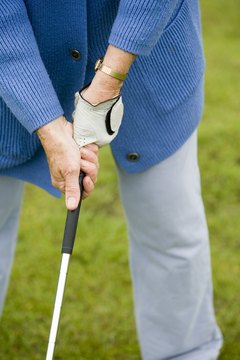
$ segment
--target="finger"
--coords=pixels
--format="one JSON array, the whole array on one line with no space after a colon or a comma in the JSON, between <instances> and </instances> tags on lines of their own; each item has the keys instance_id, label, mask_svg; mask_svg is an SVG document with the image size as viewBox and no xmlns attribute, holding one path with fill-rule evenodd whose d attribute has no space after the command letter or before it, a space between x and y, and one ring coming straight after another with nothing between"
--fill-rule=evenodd
<instances>
[{"instance_id":1,"label":"finger","mask_svg":"<svg viewBox=\"0 0 240 360\"><path fill-rule=\"evenodd\" d=\"M51 175L51 181L52 185L60 191L64 193L65 189L65 182L63 178L59 179L54 177L54 176Z\"/></svg>"},{"instance_id":2,"label":"finger","mask_svg":"<svg viewBox=\"0 0 240 360\"><path fill-rule=\"evenodd\" d=\"M86 160L82 159L81 160L81 169L86 175L90 177L94 184L96 183L97 179L98 170L98 166L95 164Z\"/></svg>"},{"instance_id":3,"label":"finger","mask_svg":"<svg viewBox=\"0 0 240 360\"><path fill-rule=\"evenodd\" d=\"M99 150L99 149L98 145L94 144L89 144L84 147L85 148L86 148L92 151L96 154L98 154Z\"/></svg>"},{"instance_id":4,"label":"finger","mask_svg":"<svg viewBox=\"0 0 240 360\"><path fill-rule=\"evenodd\" d=\"M93 163L95 164L99 167L98 157L97 154L92 151L88 149L83 147L82 149L81 147L81 158L88 161Z\"/></svg>"},{"instance_id":5,"label":"finger","mask_svg":"<svg viewBox=\"0 0 240 360\"><path fill-rule=\"evenodd\" d=\"M85 176L83 180L83 185L84 189L83 196L84 199L87 198L94 189L94 184L92 180L89 176Z\"/></svg>"},{"instance_id":6,"label":"finger","mask_svg":"<svg viewBox=\"0 0 240 360\"><path fill-rule=\"evenodd\" d=\"M89 194L84 191L83 194L82 199L84 200L88 198L90 194Z\"/></svg>"},{"instance_id":7,"label":"finger","mask_svg":"<svg viewBox=\"0 0 240 360\"><path fill-rule=\"evenodd\" d=\"M79 172L75 170L76 171L69 171L67 176L65 178L65 199L68 210L74 210L77 208L80 198L79 178Z\"/></svg>"}]
</instances>

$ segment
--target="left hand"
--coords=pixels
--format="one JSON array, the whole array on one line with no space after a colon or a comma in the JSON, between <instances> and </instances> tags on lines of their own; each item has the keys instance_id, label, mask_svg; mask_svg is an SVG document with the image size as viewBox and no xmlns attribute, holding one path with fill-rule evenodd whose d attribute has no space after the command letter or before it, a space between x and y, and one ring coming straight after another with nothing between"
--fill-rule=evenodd
<instances>
[{"instance_id":1,"label":"left hand","mask_svg":"<svg viewBox=\"0 0 240 360\"><path fill-rule=\"evenodd\" d=\"M100 72L97 72L90 86L79 93L75 93L75 110L73 114L74 139L80 147L82 147L93 142L99 146L102 146L111 142L116 137L122 120L123 112L123 108L122 99L120 93L121 86L120 81Z\"/></svg>"}]
</instances>

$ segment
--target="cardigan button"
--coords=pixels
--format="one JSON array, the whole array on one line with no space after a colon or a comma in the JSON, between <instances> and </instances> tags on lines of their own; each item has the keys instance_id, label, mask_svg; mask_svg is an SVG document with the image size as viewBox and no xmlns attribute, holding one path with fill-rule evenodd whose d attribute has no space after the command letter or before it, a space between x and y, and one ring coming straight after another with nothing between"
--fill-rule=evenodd
<instances>
[{"instance_id":1,"label":"cardigan button","mask_svg":"<svg viewBox=\"0 0 240 360\"><path fill-rule=\"evenodd\" d=\"M79 60L81 56L81 55L79 51L75 49L71 49L70 51L71 57L75 60Z\"/></svg>"},{"instance_id":2,"label":"cardigan button","mask_svg":"<svg viewBox=\"0 0 240 360\"><path fill-rule=\"evenodd\" d=\"M140 156L139 154L135 152L130 152L132 153L128 153L127 156L127 160L132 162L139 161L137 160L141 157Z\"/></svg>"}]
</instances>

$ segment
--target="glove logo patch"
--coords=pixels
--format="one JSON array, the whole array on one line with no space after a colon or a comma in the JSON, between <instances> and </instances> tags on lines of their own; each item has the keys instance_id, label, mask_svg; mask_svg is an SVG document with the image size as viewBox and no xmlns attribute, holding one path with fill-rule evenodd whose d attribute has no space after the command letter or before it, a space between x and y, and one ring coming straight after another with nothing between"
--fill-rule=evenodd
<instances>
[{"instance_id":1,"label":"glove logo patch","mask_svg":"<svg viewBox=\"0 0 240 360\"><path fill-rule=\"evenodd\" d=\"M96 105L93 105L85 100L81 95L83 93L76 93L75 98L75 109L73 113L73 118L74 138L77 144L81 147L91 143L95 143L99 146L104 146L102 145L108 144L117 136L123 115L123 107L122 100L121 96L110 99Z\"/></svg>"},{"instance_id":2,"label":"glove logo patch","mask_svg":"<svg viewBox=\"0 0 240 360\"><path fill-rule=\"evenodd\" d=\"M123 105L119 98L113 105L108 112L107 112L105 121L107 133L111 136L112 135L119 129L122 120L123 112Z\"/></svg>"},{"instance_id":3,"label":"glove logo patch","mask_svg":"<svg viewBox=\"0 0 240 360\"><path fill-rule=\"evenodd\" d=\"M112 130L111 125L111 117L112 107L107 113L105 121L107 133L110 135L113 135L115 131Z\"/></svg>"}]
</instances>

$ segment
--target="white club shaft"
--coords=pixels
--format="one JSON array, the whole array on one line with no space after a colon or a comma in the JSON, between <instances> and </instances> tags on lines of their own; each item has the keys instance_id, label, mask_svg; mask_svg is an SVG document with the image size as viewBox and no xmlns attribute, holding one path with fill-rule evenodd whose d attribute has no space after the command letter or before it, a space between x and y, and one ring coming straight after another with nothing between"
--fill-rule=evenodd
<instances>
[{"instance_id":1,"label":"white club shaft","mask_svg":"<svg viewBox=\"0 0 240 360\"><path fill-rule=\"evenodd\" d=\"M55 301L54 310L53 314L51 327L47 351L46 360L52 360L53 358L54 351L57 333L61 310L64 291L67 273L70 254L63 254L61 264L59 277L56 296Z\"/></svg>"}]
</instances>

